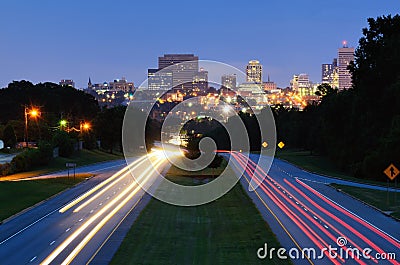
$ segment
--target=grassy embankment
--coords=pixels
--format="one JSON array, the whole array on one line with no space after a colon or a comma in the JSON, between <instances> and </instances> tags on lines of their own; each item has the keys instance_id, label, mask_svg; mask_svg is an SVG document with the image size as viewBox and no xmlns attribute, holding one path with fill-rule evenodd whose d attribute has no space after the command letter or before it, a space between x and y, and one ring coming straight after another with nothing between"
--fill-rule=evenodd
<instances>
[{"instance_id":1,"label":"grassy embankment","mask_svg":"<svg viewBox=\"0 0 400 265\"><path fill-rule=\"evenodd\" d=\"M381 210L388 213L394 217L400 218L400 193L391 192L375 190L348 186L342 185L332 184L333 187L340 189L344 192L357 198L371 205L372 205Z\"/></svg>"},{"instance_id":2,"label":"grassy embankment","mask_svg":"<svg viewBox=\"0 0 400 265\"><path fill-rule=\"evenodd\" d=\"M26 178L39 175L61 170L66 170L65 163L76 163L77 167L91 164L101 162L112 160L120 159L124 158L121 156L107 153L97 150L86 150L84 149L76 153L72 156L68 158L58 157L52 160L47 166L38 168L31 171L14 174L8 176L0 177L0 181Z\"/></svg>"},{"instance_id":3,"label":"grassy embankment","mask_svg":"<svg viewBox=\"0 0 400 265\"><path fill-rule=\"evenodd\" d=\"M62 158L60 157L53 160L47 168L39 169L33 171L16 174L0 178L0 221L5 219L39 202L48 198L53 195L58 193L86 179L91 174L77 174L75 178L59 177L56 179L50 179L26 181L6 181L8 180L24 178L63 169L65 169L65 162L72 162L77 163L77 166L88 165L88 164L121 158L120 156L112 155L98 151L94 151L82 150L81 152L76 154L70 158Z\"/></svg>"}]
</instances>

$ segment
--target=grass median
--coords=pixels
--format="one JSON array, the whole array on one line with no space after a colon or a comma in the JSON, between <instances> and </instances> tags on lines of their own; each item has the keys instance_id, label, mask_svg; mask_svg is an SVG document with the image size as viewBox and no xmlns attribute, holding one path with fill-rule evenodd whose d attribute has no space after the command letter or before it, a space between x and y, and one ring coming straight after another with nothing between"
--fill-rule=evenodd
<instances>
[{"instance_id":1,"label":"grass median","mask_svg":"<svg viewBox=\"0 0 400 265\"><path fill-rule=\"evenodd\" d=\"M365 202L368 204L372 205L396 218L400 218L400 193L390 192L370 189L354 187L342 185L335 184L331 184L334 188L338 189Z\"/></svg>"},{"instance_id":2,"label":"grass median","mask_svg":"<svg viewBox=\"0 0 400 265\"><path fill-rule=\"evenodd\" d=\"M48 198L86 179L91 174L77 174L75 178L71 177L69 178L65 177L61 177L53 179L34 180L24 181L6 181L0 182L0 221L5 219L35 204Z\"/></svg>"},{"instance_id":3,"label":"grass median","mask_svg":"<svg viewBox=\"0 0 400 265\"><path fill-rule=\"evenodd\" d=\"M235 187L222 197L210 203L194 207L181 207L170 205L155 199L151 200L147 207L143 210L127 235L118 251L110 264L269 264L291 264L286 260L261 260L257 258L256 251L266 243L270 246L279 247L280 245L276 238L240 184L238 183ZM184 185L198 185L200 181L204 181L204 177L173 176L167 174L171 181Z\"/></svg>"}]
</instances>

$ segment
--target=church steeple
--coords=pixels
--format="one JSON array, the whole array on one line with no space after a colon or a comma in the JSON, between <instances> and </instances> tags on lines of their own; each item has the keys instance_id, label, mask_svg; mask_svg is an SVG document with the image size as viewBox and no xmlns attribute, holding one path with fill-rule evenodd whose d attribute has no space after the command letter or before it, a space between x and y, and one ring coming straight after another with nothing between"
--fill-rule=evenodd
<instances>
[{"instance_id":1,"label":"church steeple","mask_svg":"<svg viewBox=\"0 0 400 265\"><path fill-rule=\"evenodd\" d=\"M90 76L89 78L88 85L88 89L92 89L93 87Z\"/></svg>"}]
</instances>

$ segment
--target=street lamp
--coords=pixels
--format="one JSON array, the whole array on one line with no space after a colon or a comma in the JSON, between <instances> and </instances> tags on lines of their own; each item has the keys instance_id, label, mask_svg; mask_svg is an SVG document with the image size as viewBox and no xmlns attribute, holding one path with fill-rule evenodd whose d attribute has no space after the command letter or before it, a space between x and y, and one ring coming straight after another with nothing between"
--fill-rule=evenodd
<instances>
[{"instance_id":1,"label":"street lamp","mask_svg":"<svg viewBox=\"0 0 400 265\"><path fill-rule=\"evenodd\" d=\"M38 109L32 106L30 110L27 106L24 107L25 123L25 131L24 138L25 146L28 147L28 115L32 118L36 118L41 115Z\"/></svg>"},{"instance_id":2,"label":"street lamp","mask_svg":"<svg viewBox=\"0 0 400 265\"><path fill-rule=\"evenodd\" d=\"M91 128L91 124L87 122L81 122L80 126L80 130L81 132L90 130Z\"/></svg>"},{"instance_id":3,"label":"street lamp","mask_svg":"<svg viewBox=\"0 0 400 265\"><path fill-rule=\"evenodd\" d=\"M63 120L65 119L61 120L60 119L59 125L60 123L60 130L66 129L64 128L66 127L68 123L67 120Z\"/></svg>"}]
</instances>

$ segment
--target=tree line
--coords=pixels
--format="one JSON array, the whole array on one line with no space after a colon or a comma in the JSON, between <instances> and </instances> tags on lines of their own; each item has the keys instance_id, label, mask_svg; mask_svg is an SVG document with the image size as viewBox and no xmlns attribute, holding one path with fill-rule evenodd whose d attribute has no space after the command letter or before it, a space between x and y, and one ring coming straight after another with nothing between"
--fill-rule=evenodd
<instances>
[{"instance_id":1,"label":"tree line","mask_svg":"<svg viewBox=\"0 0 400 265\"><path fill-rule=\"evenodd\" d=\"M320 103L307 106L304 111L286 110L279 106L274 109L278 132L278 138L283 140L288 147L301 148L327 156L343 170L347 171L360 178L379 180L386 180L382 172L390 163L400 163L400 19L400 15L388 16L368 19L368 27L362 30L363 36L359 41L359 45L355 52L355 60L350 64L349 69L352 75L353 84L352 88L342 91L338 91L325 84L319 87L319 93L323 97Z\"/></svg>"}]
</instances>

